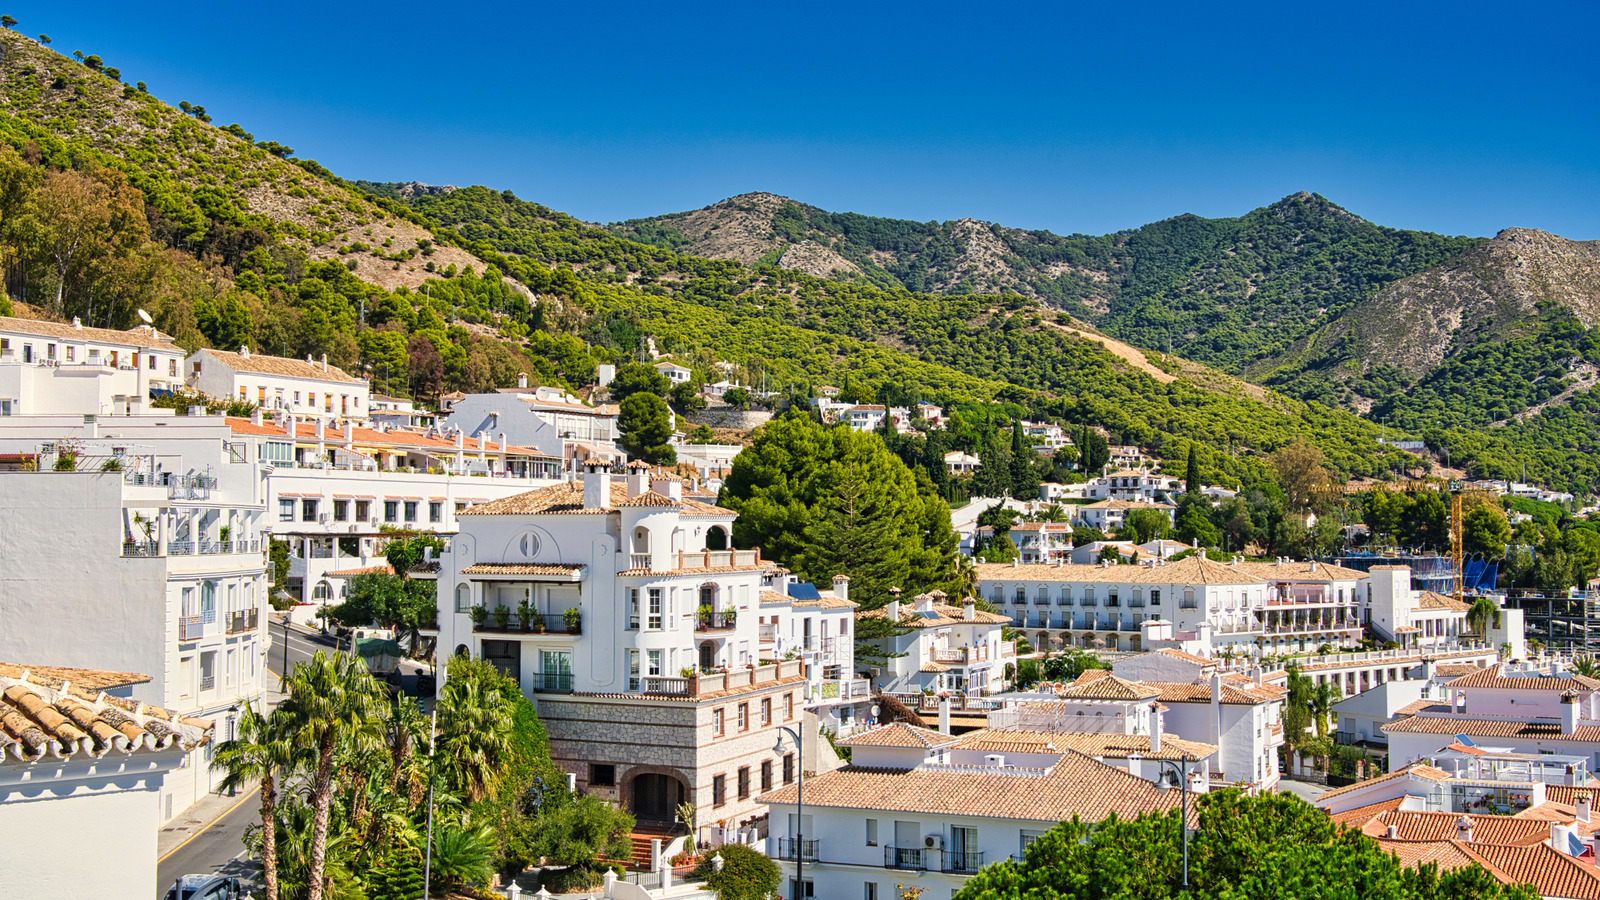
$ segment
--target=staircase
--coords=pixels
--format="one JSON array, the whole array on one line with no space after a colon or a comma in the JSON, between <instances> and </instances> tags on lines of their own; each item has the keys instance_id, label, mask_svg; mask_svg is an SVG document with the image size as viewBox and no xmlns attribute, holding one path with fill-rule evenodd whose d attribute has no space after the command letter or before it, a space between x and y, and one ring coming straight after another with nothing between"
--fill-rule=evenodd
<instances>
[{"instance_id":1,"label":"staircase","mask_svg":"<svg viewBox=\"0 0 1600 900\"><path fill-rule=\"evenodd\" d=\"M652 840L660 839L664 848L676 834L674 826L638 824L630 835L632 846L632 853L629 868L636 871L650 871L652 867Z\"/></svg>"}]
</instances>

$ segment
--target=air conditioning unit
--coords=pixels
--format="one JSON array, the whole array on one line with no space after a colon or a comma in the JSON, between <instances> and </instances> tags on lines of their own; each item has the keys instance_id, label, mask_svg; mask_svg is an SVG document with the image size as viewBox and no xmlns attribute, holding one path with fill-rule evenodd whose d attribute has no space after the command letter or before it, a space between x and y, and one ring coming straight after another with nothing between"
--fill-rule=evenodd
<instances>
[{"instance_id":1,"label":"air conditioning unit","mask_svg":"<svg viewBox=\"0 0 1600 900\"><path fill-rule=\"evenodd\" d=\"M944 838L942 834L931 834L926 836L924 844L926 850L942 850L944 845Z\"/></svg>"},{"instance_id":2,"label":"air conditioning unit","mask_svg":"<svg viewBox=\"0 0 1600 900\"><path fill-rule=\"evenodd\" d=\"M319 513L319 523L326 524L329 520L329 513Z\"/></svg>"},{"instance_id":3,"label":"air conditioning unit","mask_svg":"<svg viewBox=\"0 0 1600 900\"><path fill-rule=\"evenodd\" d=\"M370 520L370 526L374 528L379 527L379 519L375 517Z\"/></svg>"}]
</instances>

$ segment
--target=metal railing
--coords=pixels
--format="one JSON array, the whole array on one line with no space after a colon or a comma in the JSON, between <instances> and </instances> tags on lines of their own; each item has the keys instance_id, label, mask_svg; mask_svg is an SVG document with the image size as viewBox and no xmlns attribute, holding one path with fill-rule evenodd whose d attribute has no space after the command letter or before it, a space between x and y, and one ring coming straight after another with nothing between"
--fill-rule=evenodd
<instances>
[{"instance_id":1,"label":"metal railing","mask_svg":"<svg viewBox=\"0 0 1600 900\"><path fill-rule=\"evenodd\" d=\"M227 634L233 634L254 630L259 626L259 610L244 611L229 613L228 617Z\"/></svg>"},{"instance_id":2,"label":"metal railing","mask_svg":"<svg viewBox=\"0 0 1600 900\"><path fill-rule=\"evenodd\" d=\"M195 555L196 543L193 541L173 541L168 543L168 555L172 556L185 555Z\"/></svg>"},{"instance_id":3,"label":"metal railing","mask_svg":"<svg viewBox=\"0 0 1600 900\"><path fill-rule=\"evenodd\" d=\"M481 632L574 635L583 633L581 615L568 622L564 614L532 614L525 620L513 611L503 625L497 622L492 616L479 623L474 625L474 631Z\"/></svg>"},{"instance_id":4,"label":"metal railing","mask_svg":"<svg viewBox=\"0 0 1600 900\"><path fill-rule=\"evenodd\" d=\"M201 693L212 690L215 686L215 676L202 676L199 680L199 689Z\"/></svg>"},{"instance_id":5,"label":"metal railing","mask_svg":"<svg viewBox=\"0 0 1600 900\"><path fill-rule=\"evenodd\" d=\"M943 856L943 871L966 873L975 872L983 868L985 851L944 851Z\"/></svg>"},{"instance_id":6,"label":"metal railing","mask_svg":"<svg viewBox=\"0 0 1600 900\"><path fill-rule=\"evenodd\" d=\"M1047 596L1036 596L1033 601L1033 604L1037 606L1046 606L1050 605L1050 598Z\"/></svg>"},{"instance_id":7,"label":"metal railing","mask_svg":"<svg viewBox=\"0 0 1600 900\"><path fill-rule=\"evenodd\" d=\"M572 673L537 673L534 677L534 688L535 692L556 693L569 693L573 691L574 677Z\"/></svg>"},{"instance_id":8,"label":"metal railing","mask_svg":"<svg viewBox=\"0 0 1600 900\"><path fill-rule=\"evenodd\" d=\"M899 848L890 846L885 848L885 868L919 871L926 871L926 864L925 851L921 848Z\"/></svg>"},{"instance_id":9,"label":"metal railing","mask_svg":"<svg viewBox=\"0 0 1600 900\"><path fill-rule=\"evenodd\" d=\"M161 556L160 542L152 540L146 541L124 541L121 556L126 557L157 557Z\"/></svg>"},{"instance_id":10,"label":"metal railing","mask_svg":"<svg viewBox=\"0 0 1600 900\"><path fill-rule=\"evenodd\" d=\"M778 859L793 860L800 858L807 860L819 860L819 848L820 840L808 839L779 838L778 843Z\"/></svg>"},{"instance_id":11,"label":"metal railing","mask_svg":"<svg viewBox=\"0 0 1600 900\"><path fill-rule=\"evenodd\" d=\"M198 640L204 633L204 624L201 616L184 616L179 618L180 641L186 641Z\"/></svg>"},{"instance_id":12,"label":"metal railing","mask_svg":"<svg viewBox=\"0 0 1600 900\"><path fill-rule=\"evenodd\" d=\"M736 628L737 612L732 610L708 613L697 617L695 630L700 632L730 630Z\"/></svg>"}]
</instances>

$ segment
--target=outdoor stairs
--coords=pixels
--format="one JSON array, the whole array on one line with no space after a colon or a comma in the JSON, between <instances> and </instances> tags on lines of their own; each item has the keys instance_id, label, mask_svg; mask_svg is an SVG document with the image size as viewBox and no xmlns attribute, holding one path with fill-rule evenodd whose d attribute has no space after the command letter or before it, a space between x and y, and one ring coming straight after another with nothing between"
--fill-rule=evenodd
<instances>
[{"instance_id":1,"label":"outdoor stairs","mask_svg":"<svg viewBox=\"0 0 1600 900\"><path fill-rule=\"evenodd\" d=\"M650 871L652 864L652 840L660 839L664 848L675 837L676 829L671 826L637 825L630 835L632 846L632 855L629 868L639 871Z\"/></svg>"}]
</instances>

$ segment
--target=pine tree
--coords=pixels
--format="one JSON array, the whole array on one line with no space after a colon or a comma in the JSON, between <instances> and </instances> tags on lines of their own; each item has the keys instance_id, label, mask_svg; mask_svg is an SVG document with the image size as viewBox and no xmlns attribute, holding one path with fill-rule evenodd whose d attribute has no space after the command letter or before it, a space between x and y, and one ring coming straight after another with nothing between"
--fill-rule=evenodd
<instances>
[{"instance_id":1,"label":"pine tree","mask_svg":"<svg viewBox=\"0 0 1600 900\"><path fill-rule=\"evenodd\" d=\"M1187 461L1186 480L1186 492L1190 494L1197 494L1202 486L1199 480L1199 476L1196 445L1191 442L1189 448Z\"/></svg>"},{"instance_id":2,"label":"pine tree","mask_svg":"<svg viewBox=\"0 0 1600 900\"><path fill-rule=\"evenodd\" d=\"M1036 454L1031 447L1025 444L1022 425L1020 421L1013 425L1009 468L1011 494L1015 499L1026 500L1037 499L1039 480L1038 474L1033 464Z\"/></svg>"}]
</instances>

